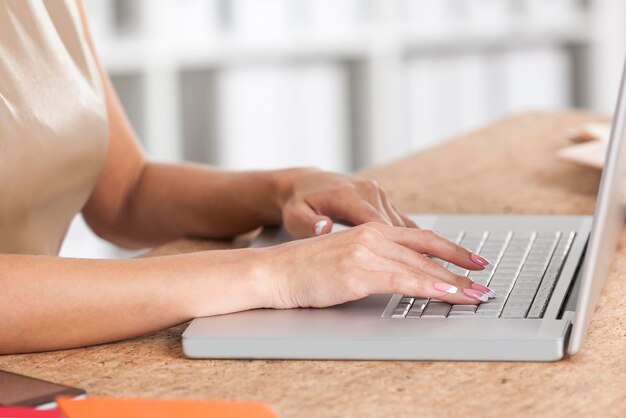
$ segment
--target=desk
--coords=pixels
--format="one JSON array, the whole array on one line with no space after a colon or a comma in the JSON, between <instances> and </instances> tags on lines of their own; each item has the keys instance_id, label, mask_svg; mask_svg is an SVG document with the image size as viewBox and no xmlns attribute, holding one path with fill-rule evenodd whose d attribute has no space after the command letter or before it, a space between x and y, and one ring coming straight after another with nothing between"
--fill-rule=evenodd
<instances>
[{"instance_id":1,"label":"desk","mask_svg":"<svg viewBox=\"0 0 626 418\"><path fill-rule=\"evenodd\" d=\"M149 336L106 345L48 353L0 357L0 368L85 388L91 396L209 398L256 400L269 403L282 417L449 416L487 416L500 417L537 416L582 416L625 417L626 411L626 232L582 351L578 356L554 363L489 363L346 361L222 361L184 359L181 350L180 336L184 325ZM591 214L600 173L591 169L559 161L554 156L555 150L566 145L565 133L568 128L601 118L581 113L562 114L528 114L504 120L485 129L458 138L441 146L387 165L363 171L362 175L379 180L402 211L419 213L452 213ZM199 241L180 241L159 248L151 254L175 253L214 248L216 244Z\"/></svg>"}]
</instances>

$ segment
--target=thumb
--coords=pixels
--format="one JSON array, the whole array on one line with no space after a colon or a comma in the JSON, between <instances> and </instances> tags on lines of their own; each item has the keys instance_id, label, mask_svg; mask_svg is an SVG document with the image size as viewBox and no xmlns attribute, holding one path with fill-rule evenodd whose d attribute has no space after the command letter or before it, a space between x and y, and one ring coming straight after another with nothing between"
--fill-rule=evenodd
<instances>
[{"instance_id":1,"label":"thumb","mask_svg":"<svg viewBox=\"0 0 626 418\"><path fill-rule=\"evenodd\" d=\"M306 238L326 234L332 230L333 222L329 217L319 214L305 202L301 201L296 203L286 205L284 211L284 223L287 230L294 238Z\"/></svg>"}]
</instances>

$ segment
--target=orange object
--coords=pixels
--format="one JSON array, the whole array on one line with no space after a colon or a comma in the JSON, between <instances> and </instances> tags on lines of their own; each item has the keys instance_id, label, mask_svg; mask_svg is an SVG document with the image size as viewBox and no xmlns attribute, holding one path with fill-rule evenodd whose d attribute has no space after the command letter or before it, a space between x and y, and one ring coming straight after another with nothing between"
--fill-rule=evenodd
<instances>
[{"instance_id":1,"label":"orange object","mask_svg":"<svg viewBox=\"0 0 626 418\"><path fill-rule=\"evenodd\" d=\"M248 402L182 400L138 399L108 399L91 398L80 400L65 398L58 398L57 402L62 415L67 418L198 418L276 418L270 408L262 403Z\"/></svg>"}]
</instances>

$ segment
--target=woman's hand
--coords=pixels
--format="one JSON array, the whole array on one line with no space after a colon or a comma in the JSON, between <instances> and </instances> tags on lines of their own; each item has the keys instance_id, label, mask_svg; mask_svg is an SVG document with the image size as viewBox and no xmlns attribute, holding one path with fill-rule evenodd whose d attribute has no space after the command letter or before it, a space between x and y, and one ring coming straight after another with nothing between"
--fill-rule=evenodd
<instances>
[{"instance_id":1,"label":"woman's hand","mask_svg":"<svg viewBox=\"0 0 626 418\"><path fill-rule=\"evenodd\" d=\"M377 223L368 223L348 230L310 239L293 241L279 246L262 249L252 262L257 264L257 274L264 283L263 287L268 291L266 306L274 308L325 307L359 299L373 294L396 293L413 296L432 297L456 304L474 304L494 296L493 292L463 276L457 275L439 265L426 255L431 255L470 270L482 270L490 264L487 260L451 242L431 231L391 226Z\"/></svg>"},{"instance_id":2,"label":"woman's hand","mask_svg":"<svg viewBox=\"0 0 626 418\"><path fill-rule=\"evenodd\" d=\"M310 169L294 169L283 172L281 180L283 184L279 205L282 210L283 223L292 236L299 238L304 238L329 233L332 228L333 220L340 220L355 225L359 225L368 222L376 222L387 225L415 228L416 224L407 217L401 214L390 201L383 189L378 186L375 181L352 176Z\"/></svg>"}]
</instances>

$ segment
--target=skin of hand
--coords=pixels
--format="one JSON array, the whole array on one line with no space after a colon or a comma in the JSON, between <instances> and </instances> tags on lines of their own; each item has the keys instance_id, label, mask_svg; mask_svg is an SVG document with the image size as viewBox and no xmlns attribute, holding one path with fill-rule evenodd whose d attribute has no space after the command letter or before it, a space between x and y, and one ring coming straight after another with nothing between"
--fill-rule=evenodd
<instances>
[{"instance_id":1,"label":"skin of hand","mask_svg":"<svg viewBox=\"0 0 626 418\"><path fill-rule=\"evenodd\" d=\"M368 222L378 222L382 224L406 227L418 227L415 223L396 209L387 196L385 192L375 181L352 176L320 171L312 169L301 169L285 175L290 183L286 196L279 200L282 213L283 224L293 237L304 238L328 233L332 230L333 221L338 219L349 224L358 225Z\"/></svg>"},{"instance_id":2,"label":"skin of hand","mask_svg":"<svg viewBox=\"0 0 626 418\"><path fill-rule=\"evenodd\" d=\"M259 250L258 259L252 258L252 262L257 264L256 275L267 284L261 287L270 290L265 305L272 308L325 307L358 299L374 294L397 293L413 296L431 297L455 304L477 304L480 298L486 299L488 290L464 276L457 275L433 261L426 254L434 256L470 270L483 270L486 262L466 249L447 240L432 231L390 226L378 223L367 223L347 230L314 238L294 241L277 246Z\"/></svg>"}]
</instances>

